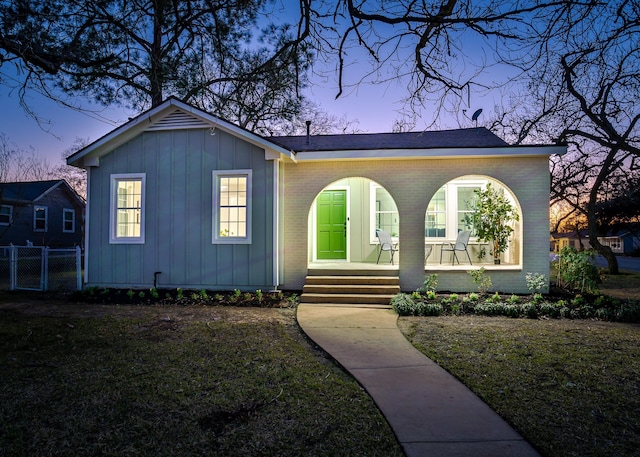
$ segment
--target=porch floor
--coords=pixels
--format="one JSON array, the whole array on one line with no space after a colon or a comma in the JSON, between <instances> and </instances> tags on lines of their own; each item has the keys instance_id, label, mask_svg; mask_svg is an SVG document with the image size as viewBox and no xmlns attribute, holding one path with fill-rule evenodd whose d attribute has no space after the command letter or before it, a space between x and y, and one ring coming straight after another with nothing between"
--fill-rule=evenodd
<instances>
[{"instance_id":1,"label":"porch floor","mask_svg":"<svg viewBox=\"0 0 640 457\"><path fill-rule=\"evenodd\" d=\"M366 262L315 261L308 264L308 270L325 270L364 271L368 270L372 271L383 270L389 271L390 270L399 271L399 266L397 261L394 265L384 262L379 264ZM435 262L428 262L424 267L425 271L466 271L483 267L488 271L517 271L522 269L522 266L518 264L507 264L505 263L498 265L491 263L478 263L470 264L464 262L460 264L451 265L450 261L446 262L441 263Z\"/></svg>"},{"instance_id":2,"label":"porch floor","mask_svg":"<svg viewBox=\"0 0 640 457\"><path fill-rule=\"evenodd\" d=\"M387 262L378 264L365 262L327 261L317 261L309 263L308 268L310 270L347 270L345 271L354 270L399 270L399 266L397 262L393 265Z\"/></svg>"}]
</instances>

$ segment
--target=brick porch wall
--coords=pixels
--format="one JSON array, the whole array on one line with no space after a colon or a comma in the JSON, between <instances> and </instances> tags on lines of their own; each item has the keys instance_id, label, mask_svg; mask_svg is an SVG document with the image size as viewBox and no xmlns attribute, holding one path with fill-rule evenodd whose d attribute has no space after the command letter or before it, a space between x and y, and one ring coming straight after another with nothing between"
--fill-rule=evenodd
<instances>
[{"instance_id":1,"label":"brick porch wall","mask_svg":"<svg viewBox=\"0 0 640 457\"><path fill-rule=\"evenodd\" d=\"M309 212L314 199L329 184L346 177L365 177L382 185L393 197L398 208L400 224L400 284L403 291L414 291L424 280L424 221L426 208L431 198L440 187L453 179L466 175L480 175L494 178L508 187L518 200L522 215L522 269L517 271L490 271L494 290L509 293L527 293L525 278L526 272L537 272L549 276L549 191L550 181L548 156L534 157L469 158L437 159L332 161L291 164L284 165L284 195L282 207L284 218L284 251L282 285L283 289L298 290L303 286L308 264L308 228ZM472 291L476 288L466 271L439 273L439 290Z\"/></svg>"}]
</instances>

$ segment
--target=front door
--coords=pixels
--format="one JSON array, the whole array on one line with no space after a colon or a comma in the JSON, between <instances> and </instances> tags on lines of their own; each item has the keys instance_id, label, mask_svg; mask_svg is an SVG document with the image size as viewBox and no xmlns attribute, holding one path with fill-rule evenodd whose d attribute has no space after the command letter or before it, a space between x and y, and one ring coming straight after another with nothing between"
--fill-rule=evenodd
<instances>
[{"instance_id":1,"label":"front door","mask_svg":"<svg viewBox=\"0 0 640 457\"><path fill-rule=\"evenodd\" d=\"M317 199L316 205L317 239L317 260L346 260L347 256L346 248L347 244L347 210L346 206L347 194L347 190L327 190L320 193Z\"/></svg>"}]
</instances>

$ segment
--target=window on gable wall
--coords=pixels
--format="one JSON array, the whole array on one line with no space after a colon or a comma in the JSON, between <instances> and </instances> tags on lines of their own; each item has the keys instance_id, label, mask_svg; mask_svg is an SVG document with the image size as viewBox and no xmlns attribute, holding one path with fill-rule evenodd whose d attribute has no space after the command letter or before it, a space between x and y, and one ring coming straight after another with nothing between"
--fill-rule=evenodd
<instances>
[{"instance_id":1,"label":"window on gable wall","mask_svg":"<svg viewBox=\"0 0 640 457\"><path fill-rule=\"evenodd\" d=\"M252 170L231 170L229 171L213 171L213 198L212 225L213 229L212 244L251 244L251 204Z\"/></svg>"},{"instance_id":2,"label":"window on gable wall","mask_svg":"<svg viewBox=\"0 0 640 457\"><path fill-rule=\"evenodd\" d=\"M48 228L48 208L41 206L34 206L34 221L33 230L36 232L46 232Z\"/></svg>"},{"instance_id":3,"label":"window on gable wall","mask_svg":"<svg viewBox=\"0 0 640 457\"><path fill-rule=\"evenodd\" d=\"M75 210L71 209L63 209L63 233L71 233L75 232Z\"/></svg>"},{"instance_id":4,"label":"window on gable wall","mask_svg":"<svg viewBox=\"0 0 640 457\"><path fill-rule=\"evenodd\" d=\"M10 225L13 221L12 217L13 207L10 205L0 205L0 225Z\"/></svg>"},{"instance_id":5,"label":"window on gable wall","mask_svg":"<svg viewBox=\"0 0 640 457\"><path fill-rule=\"evenodd\" d=\"M111 200L110 243L137 244L143 244L145 237L145 211L144 207L145 197L145 186L146 174L119 174L111 176Z\"/></svg>"}]
</instances>

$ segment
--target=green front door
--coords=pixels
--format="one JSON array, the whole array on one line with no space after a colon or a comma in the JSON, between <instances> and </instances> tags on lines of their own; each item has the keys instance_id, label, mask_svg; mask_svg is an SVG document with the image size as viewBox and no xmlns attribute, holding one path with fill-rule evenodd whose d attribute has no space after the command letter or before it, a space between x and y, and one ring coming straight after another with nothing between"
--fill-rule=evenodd
<instances>
[{"instance_id":1,"label":"green front door","mask_svg":"<svg viewBox=\"0 0 640 457\"><path fill-rule=\"evenodd\" d=\"M317 259L322 260L346 260L347 230L346 190L328 190L323 192L318 196L316 205L317 209Z\"/></svg>"}]
</instances>

